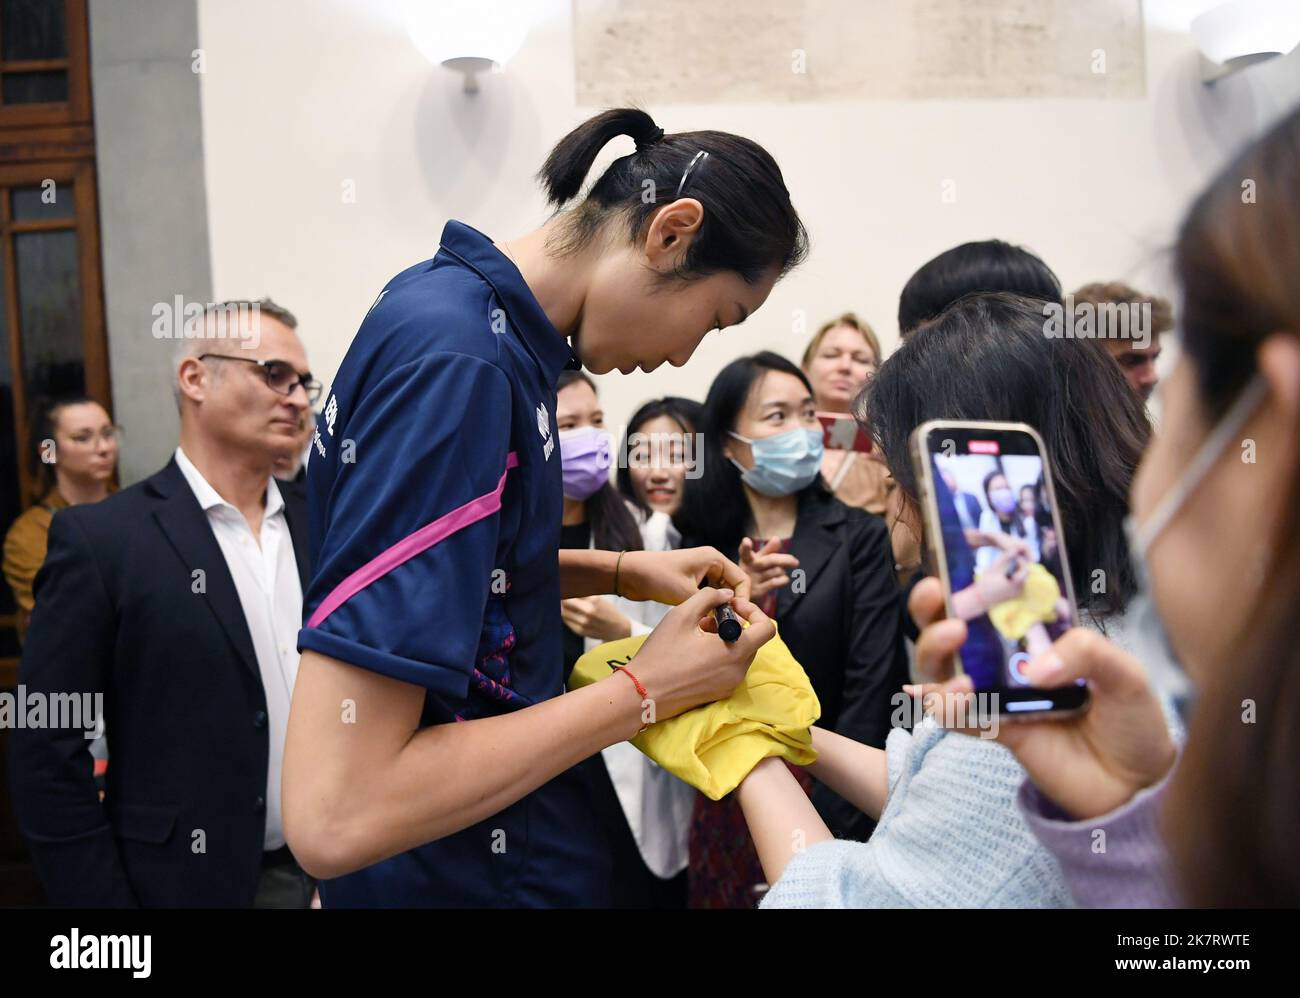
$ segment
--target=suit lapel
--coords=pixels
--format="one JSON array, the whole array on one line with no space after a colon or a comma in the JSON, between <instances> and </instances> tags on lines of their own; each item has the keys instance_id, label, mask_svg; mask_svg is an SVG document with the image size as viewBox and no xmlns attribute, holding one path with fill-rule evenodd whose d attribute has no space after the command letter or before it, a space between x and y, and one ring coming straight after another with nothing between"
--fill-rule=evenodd
<instances>
[{"instance_id":1,"label":"suit lapel","mask_svg":"<svg viewBox=\"0 0 1300 998\"><path fill-rule=\"evenodd\" d=\"M298 490L306 487L295 481L293 484L278 483L285 505L285 518L289 529L300 580L301 590L305 598L310 581L308 544L307 505L304 497Z\"/></svg>"},{"instance_id":2,"label":"suit lapel","mask_svg":"<svg viewBox=\"0 0 1300 998\"><path fill-rule=\"evenodd\" d=\"M842 512L833 502L818 501L814 496L804 497L789 550L799 561L798 571L802 572L800 591L793 584L783 587L777 594L777 621L785 620L797 609L816 578L823 570L838 548L834 528L843 519Z\"/></svg>"},{"instance_id":3,"label":"suit lapel","mask_svg":"<svg viewBox=\"0 0 1300 998\"><path fill-rule=\"evenodd\" d=\"M193 582L195 570L203 570L203 592L194 593L194 598L201 599L215 616L244 664L260 682L260 671L239 596L223 554L204 512L174 459L149 482L162 501L153 513L163 532L186 566Z\"/></svg>"}]
</instances>

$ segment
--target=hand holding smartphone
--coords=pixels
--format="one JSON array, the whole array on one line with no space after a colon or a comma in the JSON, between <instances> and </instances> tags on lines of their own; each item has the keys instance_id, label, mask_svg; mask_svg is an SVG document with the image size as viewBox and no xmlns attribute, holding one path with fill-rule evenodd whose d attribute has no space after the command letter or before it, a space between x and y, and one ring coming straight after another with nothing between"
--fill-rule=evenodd
<instances>
[{"instance_id":1,"label":"hand holding smartphone","mask_svg":"<svg viewBox=\"0 0 1300 998\"><path fill-rule=\"evenodd\" d=\"M1088 689L1083 683L1052 690L1030 686L1022 668L1079 621L1049 463L1040 436L1026 424L982 422L930 421L917 428L911 441L932 560L943 584L948 615L967 621L967 637L957 656L957 669L969 675L976 693L993 694L997 713L1007 718L1073 714L1087 707ZM1056 544L1042 544L1049 530Z\"/></svg>"}]
</instances>

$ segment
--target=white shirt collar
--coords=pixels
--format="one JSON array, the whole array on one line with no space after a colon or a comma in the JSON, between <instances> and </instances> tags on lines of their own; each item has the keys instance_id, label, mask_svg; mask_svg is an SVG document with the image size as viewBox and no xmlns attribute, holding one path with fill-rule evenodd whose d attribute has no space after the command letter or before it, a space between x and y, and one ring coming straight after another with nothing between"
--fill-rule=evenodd
<instances>
[{"instance_id":1,"label":"white shirt collar","mask_svg":"<svg viewBox=\"0 0 1300 998\"><path fill-rule=\"evenodd\" d=\"M223 506L232 509L236 508L224 499L211 485L185 454L182 448L178 446L174 455L177 464L204 512L216 506ZM270 518L284 508L284 502L273 476L268 476L265 516Z\"/></svg>"}]
</instances>

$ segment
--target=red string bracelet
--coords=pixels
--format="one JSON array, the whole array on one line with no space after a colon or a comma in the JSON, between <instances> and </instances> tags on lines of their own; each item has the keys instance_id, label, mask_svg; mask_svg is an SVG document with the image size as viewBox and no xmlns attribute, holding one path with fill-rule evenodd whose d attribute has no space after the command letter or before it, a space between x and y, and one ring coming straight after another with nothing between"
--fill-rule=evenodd
<instances>
[{"instance_id":1,"label":"red string bracelet","mask_svg":"<svg viewBox=\"0 0 1300 998\"><path fill-rule=\"evenodd\" d=\"M639 695L641 696L643 705L649 700L649 695L645 688L632 672L627 668L623 666L611 666L617 671L624 673L633 683ZM646 731L649 725L644 723L639 729L637 733L638 735Z\"/></svg>"},{"instance_id":2,"label":"red string bracelet","mask_svg":"<svg viewBox=\"0 0 1300 998\"><path fill-rule=\"evenodd\" d=\"M612 666L616 670L625 673L633 683L640 696L644 699L648 699L648 693L645 688L630 670L624 666Z\"/></svg>"}]
</instances>

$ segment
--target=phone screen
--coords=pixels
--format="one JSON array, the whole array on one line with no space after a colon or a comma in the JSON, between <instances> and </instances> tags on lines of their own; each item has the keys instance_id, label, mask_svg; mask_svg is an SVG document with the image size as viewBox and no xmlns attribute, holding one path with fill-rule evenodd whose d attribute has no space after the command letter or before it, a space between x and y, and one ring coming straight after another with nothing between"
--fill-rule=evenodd
<instances>
[{"instance_id":1,"label":"phone screen","mask_svg":"<svg viewBox=\"0 0 1300 998\"><path fill-rule=\"evenodd\" d=\"M936 534L930 546L942 561L949 589L949 614L967 620L968 636L960 651L961 664L977 692L997 692L1002 714L1079 708L1087 698L1082 686L1042 691L1031 686L1022 669L1078 621L1061 523L1054 501L1049 472L1036 435L1023 430L950 423L923 427L929 513Z\"/></svg>"},{"instance_id":2,"label":"phone screen","mask_svg":"<svg viewBox=\"0 0 1300 998\"><path fill-rule=\"evenodd\" d=\"M852 415L817 412L817 417L823 427L823 444L826 449L837 450L851 450L870 454L873 444L870 436Z\"/></svg>"}]
</instances>

